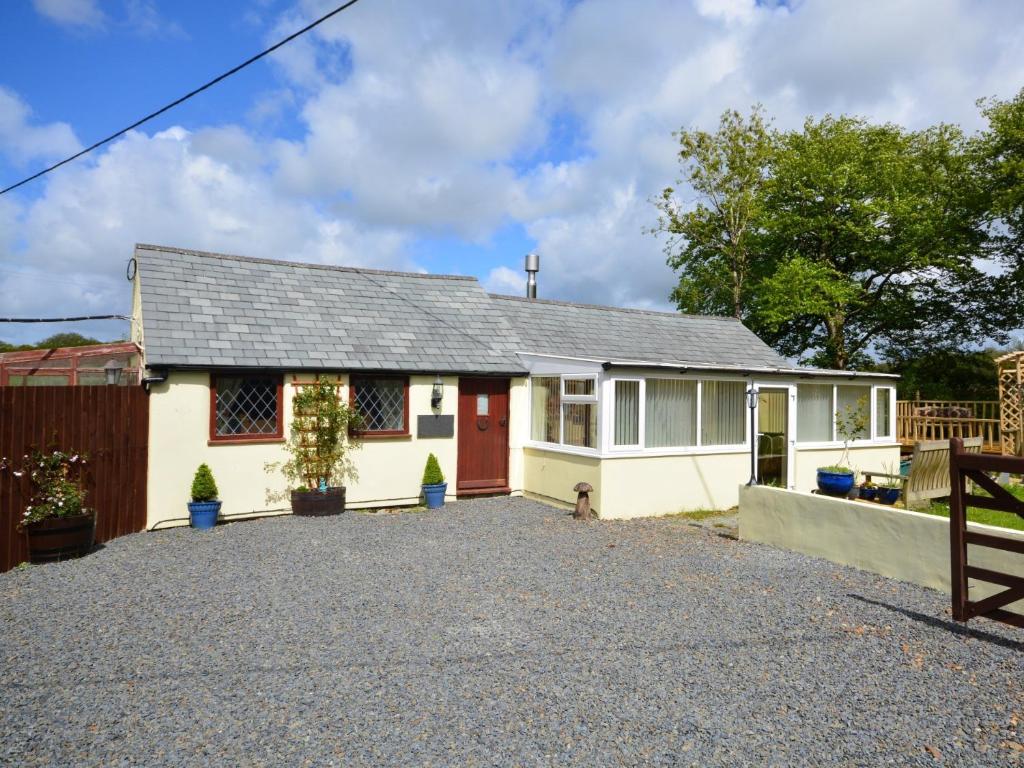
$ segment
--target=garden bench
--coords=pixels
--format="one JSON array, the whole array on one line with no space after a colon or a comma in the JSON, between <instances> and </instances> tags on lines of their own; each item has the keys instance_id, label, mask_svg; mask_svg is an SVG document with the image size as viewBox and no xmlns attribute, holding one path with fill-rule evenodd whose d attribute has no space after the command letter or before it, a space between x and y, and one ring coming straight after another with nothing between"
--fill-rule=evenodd
<instances>
[{"instance_id":1,"label":"garden bench","mask_svg":"<svg viewBox=\"0 0 1024 768\"><path fill-rule=\"evenodd\" d=\"M873 477L900 481L902 488L902 498L907 509L924 505L931 499L948 497L951 493L948 441L922 441L915 443L908 475L895 474L879 471L862 471L866 479L869 483ZM964 452L981 454L983 438L979 437L963 438Z\"/></svg>"}]
</instances>

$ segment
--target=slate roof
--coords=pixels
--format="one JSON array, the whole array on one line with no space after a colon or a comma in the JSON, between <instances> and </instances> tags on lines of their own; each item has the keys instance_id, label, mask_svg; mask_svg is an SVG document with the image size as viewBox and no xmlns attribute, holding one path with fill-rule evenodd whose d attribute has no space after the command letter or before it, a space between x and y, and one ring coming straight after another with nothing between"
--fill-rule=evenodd
<instances>
[{"instance_id":1,"label":"slate roof","mask_svg":"<svg viewBox=\"0 0 1024 768\"><path fill-rule=\"evenodd\" d=\"M160 367L252 367L520 375L526 371L516 353L519 345L514 333L475 278L347 268L251 258L148 245L135 246L141 298L146 365Z\"/></svg>"},{"instance_id":2,"label":"slate roof","mask_svg":"<svg viewBox=\"0 0 1024 768\"><path fill-rule=\"evenodd\" d=\"M491 298L519 336L521 353L576 357L611 362L641 362L675 364L698 367L795 369L789 363L738 321L731 318L699 316L571 303L492 294Z\"/></svg>"}]
</instances>

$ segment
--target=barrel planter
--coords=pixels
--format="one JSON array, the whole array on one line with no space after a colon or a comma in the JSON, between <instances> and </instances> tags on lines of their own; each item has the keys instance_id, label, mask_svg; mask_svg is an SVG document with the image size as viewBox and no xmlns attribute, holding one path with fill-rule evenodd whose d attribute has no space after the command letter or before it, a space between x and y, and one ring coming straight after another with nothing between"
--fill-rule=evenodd
<instances>
[{"instance_id":1,"label":"barrel planter","mask_svg":"<svg viewBox=\"0 0 1024 768\"><path fill-rule=\"evenodd\" d=\"M345 512L345 487L329 487L324 491L317 490L307 491L291 491L291 505L293 514L301 516L323 516L339 514Z\"/></svg>"},{"instance_id":2,"label":"barrel planter","mask_svg":"<svg viewBox=\"0 0 1024 768\"><path fill-rule=\"evenodd\" d=\"M87 553L93 548L95 539L95 513L90 513L58 518L50 518L26 524L25 529L28 541L29 561L34 564L64 560L79 557Z\"/></svg>"},{"instance_id":3,"label":"barrel planter","mask_svg":"<svg viewBox=\"0 0 1024 768\"><path fill-rule=\"evenodd\" d=\"M218 500L213 501L193 502L188 502L188 506L190 521L190 525L197 530L210 530L215 527L221 507L222 502Z\"/></svg>"},{"instance_id":4,"label":"barrel planter","mask_svg":"<svg viewBox=\"0 0 1024 768\"><path fill-rule=\"evenodd\" d=\"M445 497L447 486L446 482L434 484L425 484L421 486L426 505L428 509L438 509L444 506Z\"/></svg>"}]
</instances>

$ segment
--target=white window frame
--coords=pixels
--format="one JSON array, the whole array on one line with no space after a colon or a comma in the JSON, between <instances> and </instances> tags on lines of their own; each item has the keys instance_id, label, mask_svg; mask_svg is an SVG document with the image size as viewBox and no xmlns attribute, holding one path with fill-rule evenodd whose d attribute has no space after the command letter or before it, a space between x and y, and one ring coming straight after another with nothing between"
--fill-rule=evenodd
<instances>
[{"instance_id":1,"label":"white window frame","mask_svg":"<svg viewBox=\"0 0 1024 768\"><path fill-rule=\"evenodd\" d=\"M608 419L609 427L606 444L609 451L618 452L636 452L642 450L645 442L645 414L646 378L641 376L615 376L609 378ZM620 381L625 382L638 382L638 409L637 413L638 419L638 442L634 444L626 444L620 445L615 442L615 386Z\"/></svg>"},{"instance_id":2,"label":"white window frame","mask_svg":"<svg viewBox=\"0 0 1024 768\"><path fill-rule=\"evenodd\" d=\"M896 407L895 386L889 385L872 385L871 393L871 438L877 442L896 442ZM888 435L880 435L878 431L879 420L877 411L878 399L877 393L882 390L888 390L889 410L889 416Z\"/></svg>"},{"instance_id":3,"label":"white window frame","mask_svg":"<svg viewBox=\"0 0 1024 768\"><path fill-rule=\"evenodd\" d=\"M559 378L559 415L558 419L559 439L557 443L532 439L532 432L528 444L535 447L569 453L574 453L591 456L602 454L602 406L600 395L601 380L598 374L590 373L531 373L529 379L530 424L532 428L533 388L535 378ZM569 445L564 442L565 405L569 403L588 403L597 406L597 445L591 448ZM593 395L565 395L566 380L589 380L593 382Z\"/></svg>"}]
</instances>

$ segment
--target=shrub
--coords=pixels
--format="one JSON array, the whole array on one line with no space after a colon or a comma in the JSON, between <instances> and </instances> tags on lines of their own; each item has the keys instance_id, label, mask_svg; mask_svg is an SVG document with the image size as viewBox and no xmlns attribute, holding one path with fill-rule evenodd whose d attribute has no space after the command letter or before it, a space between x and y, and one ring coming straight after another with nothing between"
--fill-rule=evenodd
<instances>
[{"instance_id":1,"label":"shrub","mask_svg":"<svg viewBox=\"0 0 1024 768\"><path fill-rule=\"evenodd\" d=\"M436 485L444 482L444 477L436 457L432 452L428 457L426 463L422 481L422 485Z\"/></svg>"},{"instance_id":2,"label":"shrub","mask_svg":"<svg viewBox=\"0 0 1024 768\"><path fill-rule=\"evenodd\" d=\"M340 400L337 383L323 377L300 386L292 398L293 418L290 437L284 448L290 457L286 462L268 462L263 466L267 472L282 472L290 488L295 490L317 491L321 486L332 487L342 486L346 478L357 479L358 474L348 452L360 446L353 433L362 425L361 415ZM286 499L289 494L267 491L267 502Z\"/></svg>"},{"instance_id":3,"label":"shrub","mask_svg":"<svg viewBox=\"0 0 1024 768\"><path fill-rule=\"evenodd\" d=\"M207 464L203 463L198 467L193 480L191 488L191 497L193 502L204 502L213 501L218 498L218 490L212 472Z\"/></svg>"},{"instance_id":4,"label":"shrub","mask_svg":"<svg viewBox=\"0 0 1024 768\"><path fill-rule=\"evenodd\" d=\"M53 450L46 452L36 450L24 456L22 469L15 469L9 465L6 458L0 459L0 470L9 471L16 479L28 475L32 488L30 501L18 526L51 518L72 517L89 511L84 505L86 493L82 486L82 471L87 459L74 451Z\"/></svg>"}]
</instances>

